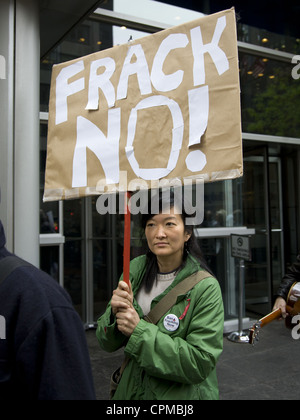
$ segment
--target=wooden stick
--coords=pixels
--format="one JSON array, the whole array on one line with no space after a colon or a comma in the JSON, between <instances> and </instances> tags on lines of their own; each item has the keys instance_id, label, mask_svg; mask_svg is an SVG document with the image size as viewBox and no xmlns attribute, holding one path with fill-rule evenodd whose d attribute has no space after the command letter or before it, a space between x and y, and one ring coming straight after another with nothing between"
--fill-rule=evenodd
<instances>
[{"instance_id":1,"label":"wooden stick","mask_svg":"<svg viewBox=\"0 0 300 420\"><path fill-rule=\"evenodd\" d=\"M124 241L123 262L123 279L129 286L130 259L130 253L131 231L131 215L129 205L129 201L131 197L131 193L127 192L125 195L125 205L124 226Z\"/></svg>"},{"instance_id":2,"label":"wooden stick","mask_svg":"<svg viewBox=\"0 0 300 420\"><path fill-rule=\"evenodd\" d=\"M280 308L267 315L259 320L260 326L263 327L268 324L275 320L276 319L280 318L282 312Z\"/></svg>"},{"instance_id":3,"label":"wooden stick","mask_svg":"<svg viewBox=\"0 0 300 420\"><path fill-rule=\"evenodd\" d=\"M260 326L261 328L265 326L270 323L276 319L280 318L282 314L282 312L280 308L278 308L278 309L272 312L261 319L259 320ZM286 308L288 314L292 315L293 313L293 308L287 305Z\"/></svg>"}]
</instances>

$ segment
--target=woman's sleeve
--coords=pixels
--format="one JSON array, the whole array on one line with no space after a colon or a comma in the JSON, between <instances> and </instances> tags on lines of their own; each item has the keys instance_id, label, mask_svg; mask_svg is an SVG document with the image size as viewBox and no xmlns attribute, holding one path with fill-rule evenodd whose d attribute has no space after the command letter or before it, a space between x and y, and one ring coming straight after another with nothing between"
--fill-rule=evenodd
<instances>
[{"instance_id":1,"label":"woman's sleeve","mask_svg":"<svg viewBox=\"0 0 300 420\"><path fill-rule=\"evenodd\" d=\"M105 313L99 318L97 322L98 326L97 325L96 335L100 345L102 349L108 352L113 352L118 350L125 345L129 338L124 335L118 330L116 317L113 315L111 306L110 301L106 309ZM142 316L141 310L134 297L133 305L141 318ZM132 273L130 277L131 282L134 282L133 278ZM122 274L119 281L123 281L123 276Z\"/></svg>"},{"instance_id":2,"label":"woman's sleeve","mask_svg":"<svg viewBox=\"0 0 300 420\"><path fill-rule=\"evenodd\" d=\"M97 322L98 326L97 325L96 335L100 345L102 349L108 352L112 352L116 351L122 347L125 343L127 338L118 330L117 326L117 322L115 316L113 315L110 303L109 303L104 314L99 318Z\"/></svg>"},{"instance_id":3,"label":"woman's sleeve","mask_svg":"<svg viewBox=\"0 0 300 420\"><path fill-rule=\"evenodd\" d=\"M212 279L207 279L199 284L197 288L196 303L193 310L191 320L184 320L189 322L186 337L174 337L160 330L159 326L151 324L142 319L131 336L125 348L125 353L136 361L149 375L178 382L190 384L195 384L200 383L206 379L215 367L223 349L224 312L221 291L219 285L216 280Z\"/></svg>"}]
</instances>

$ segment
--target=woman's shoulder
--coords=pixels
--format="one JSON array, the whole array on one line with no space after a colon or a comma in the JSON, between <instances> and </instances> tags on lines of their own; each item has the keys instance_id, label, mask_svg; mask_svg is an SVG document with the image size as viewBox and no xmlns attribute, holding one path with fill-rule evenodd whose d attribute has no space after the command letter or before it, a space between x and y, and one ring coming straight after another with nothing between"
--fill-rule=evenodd
<instances>
[{"instance_id":1,"label":"woman's shoulder","mask_svg":"<svg viewBox=\"0 0 300 420\"><path fill-rule=\"evenodd\" d=\"M196 284L196 288L199 292L203 292L207 289L211 289L211 288L215 289L219 291L220 289L220 285L216 277L201 266L201 264L195 257L191 256L190 257L190 265L189 263L190 269L192 266L192 270L194 274L198 274L200 278L199 282Z\"/></svg>"},{"instance_id":2,"label":"woman's shoulder","mask_svg":"<svg viewBox=\"0 0 300 420\"><path fill-rule=\"evenodd\" d=\"M195 295L200 301L206 301L204 302L208 303L211 301L215 301L215 305L217 302L222 302L222 295L221 288L219 282L216 277L207 272L206 273L207 275L195 285L194 290L193 288ZM200 268L199 273L201 273L205 270L201 269Z\"/></svg>"},{"instance_id":3,"label":"woman's shoulder","mask_svg":"<svg viewBox=\"0 0 300 420\"><path fill-rule=\"evenodd\" d=\"M137 257L132 260L131 259L130 266L130 270L137 270L142 269L144 268L146 264L147 257L146 255L142 255Z\"/></svg>"}]
</instances>

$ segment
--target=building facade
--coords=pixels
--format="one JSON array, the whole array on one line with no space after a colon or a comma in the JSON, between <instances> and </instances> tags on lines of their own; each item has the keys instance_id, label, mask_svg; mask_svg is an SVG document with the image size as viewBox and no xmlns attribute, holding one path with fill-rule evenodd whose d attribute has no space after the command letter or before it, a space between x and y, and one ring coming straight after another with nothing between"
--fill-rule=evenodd
<instances>
[{"instance_id":1,"label":"building facade","mask_svg":"<svg viewBox=\"0 0 300 420\"><path fill-rule=\"evenodd\" d=\"M8 6L13 2L7 0L0 4L1 37L0 42L0 99L1 109L0 178L2 193L0 215L6 229L9 248L47 271L68 290L83 321L88 326L92 326L104 310L122 271L123 245L123 216L113 215L100 216L96 209L96 198L92 197L56 203L42 203L46 157L48 111L51 71L53 65L118 45L202 16L210 11L208 2L199 2L199 9L195 11L152 0L110 0L99 2L98 7L92 4L78 15L89 14L79 22L70 24L66 35L49 40L40 28L41 10L35 0L16 1L17 10ZM205 221L196 231L200 245L222 288L226 316L225 330L229 331L237 327L240 294L238 289L239 261L231 256L231 234L251 235L252 260L245 263L245 292L243 297L245 325L249 316L266 313L271 311L273 295L288 265L294 261L299 250L300 226L300 167L300 71L296 68L300 59L300 37L286 33L271 32L263 28L238 22L238 38L240 70L244 162L244 177L205 185ZM136 256L143 252L144 241L138 217L132 219L131 256ZM65 7L76 7L74 2L68 3Z\"/></svg>"}]
</instances>

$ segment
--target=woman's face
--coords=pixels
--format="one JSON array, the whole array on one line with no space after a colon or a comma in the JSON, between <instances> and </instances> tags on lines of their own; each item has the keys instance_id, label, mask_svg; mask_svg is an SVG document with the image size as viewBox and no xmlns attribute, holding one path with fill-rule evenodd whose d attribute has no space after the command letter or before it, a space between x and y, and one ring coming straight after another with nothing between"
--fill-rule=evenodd
<instances>
[{"instance_id":1,"label":"woman's face","mask_svg":"<svg viewBox=\"0 0 300 420\"><path fill-rule=\"evenodd\" d=\"M145 233L150 250L156 255L158 259L171 259L180 266L182 262L184 248L184 244L188 241L191 235L186 232L184 224L180 214L176 214L173 207L169 214L162 213L154 216L146 222Z\"/></svg>"}]
</instances>

